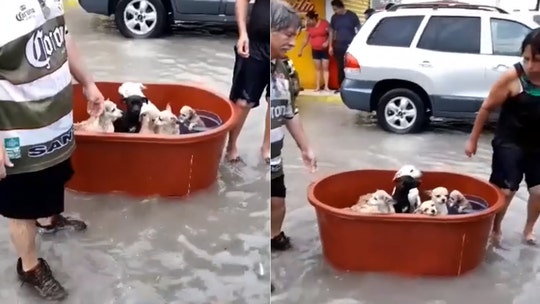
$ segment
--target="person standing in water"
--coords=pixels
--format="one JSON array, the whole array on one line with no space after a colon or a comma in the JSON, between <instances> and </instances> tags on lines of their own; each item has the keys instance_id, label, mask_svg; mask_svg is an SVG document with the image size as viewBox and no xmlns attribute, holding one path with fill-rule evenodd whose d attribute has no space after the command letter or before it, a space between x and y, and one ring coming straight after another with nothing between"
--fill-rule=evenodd
<instances>
[{"instance_id":1,"label":"person standing in water","mask_svg":"<svg viewBox=\"0 0 540 304\"><path fill-rule=\"evenodd\" d=\"M306 36L298 55L302 56L304 49L309 42L312 50L312 57L316 71L316 87L315 91L320 91L321 88L320 83L321 75L323 76L324 84L324 90L329 91L328 82L329 84L329 57L328 53L329 39L329 23L323 19L319 19L318 14L314 11L309 11L306 15Z\"/></svg>"},{"instance_id":2,"label":"person standing in water","mask_svg":"<svg viewBox=\"0 0 540 304\"><path fill-rule=\"evenodd\" d=\"M540 214L540 142L538 138L540 131L540 29L535 29L526 36L521 44L522 61L515 64L511 69L504 73L492 87L488 96L482 105L478 113L471 133L465 148L465 154L470 158L476 153L479 137L490 114L497 109L501 109L493 139L491 143L493 150L490 182L498 188L505 198L505 206L495 217L492 234L492 242L495 246L499 246L502 239L502 233L501 224L508 207L524 177L529 193L526 222L523 231L523 239L525 243L532 245L537 244L533 232L535 224Z\"/></svg>"}]
</instances>

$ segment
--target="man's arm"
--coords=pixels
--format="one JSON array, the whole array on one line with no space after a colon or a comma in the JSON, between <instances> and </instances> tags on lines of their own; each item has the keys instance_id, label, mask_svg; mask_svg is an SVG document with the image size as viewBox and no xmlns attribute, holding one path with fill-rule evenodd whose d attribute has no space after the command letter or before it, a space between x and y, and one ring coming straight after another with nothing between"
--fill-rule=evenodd
<instances>
[{"instance_id":1,"label":"man's arm","mask_svg":"<svg viewBox=\"0 0 540 304\"><path fill-rule=\"evenodd\" d=\"M68 55L68 62L71 73L77 82L84 86L94 83L93 77L87 72L79 51L75 43L71 37L70 34L66 33L66 48Z\"/></svg>"},{"instance_id":2,"label":"man's arm","mask_svg":"<svg viewBox=\"0 0 540 304\"><path fill-rule=\"evenodd\" d=\"M355 33L359 33L357 32L359 31L361 27L361 23L357 14L353 13L354 22L355 26Z\"/></svg>"},{"instance_id":3,"label":"man's arm","mask_svg":"<svg viewBox=\"0 0 540 304\"><path fill-rule=\"evenodd\" d=\"M240 36L244 36L243 35L247 36L247 16L249 4L249 0L236 0L235 5L235 11L237 24L238 28L238 32Z\"/></svg>"},{"instance_id":4,"label":"man's arm","mask_svg":"<svg viewBox=\"0 0 540 304\"><path fill-rule=\"evenodd\" d=\"M307 151L309 148L309 143L299 116L300 115L295 115L292 119L288 119L286 122L286 127L294 140L295 140L296 144L301 151Z\"/></svg>"}]
</instances>

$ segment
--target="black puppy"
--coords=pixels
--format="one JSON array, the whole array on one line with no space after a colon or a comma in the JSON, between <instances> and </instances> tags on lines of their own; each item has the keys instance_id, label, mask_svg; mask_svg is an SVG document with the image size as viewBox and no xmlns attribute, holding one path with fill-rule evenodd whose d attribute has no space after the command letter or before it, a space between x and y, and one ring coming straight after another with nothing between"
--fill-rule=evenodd
<instances>
[{"instance_id":1,"label":"black puppy","mask_svg":"<svg viewBox=\"0 0 540 304\"><path fill-rule=\"evenodd\" d=\"M135 95L126 97L122 100L125 105L126 110L123 112L123 116L119 119L114 122L115 132L130 133L138 133L141 128L141 123L139 118L141 110L143 104L148 103L148 99L146 97Z\"/></svg>"},{"instance_id":2,"label":"black puppy","mask_svg":"<svg viewBox=\"0 0 540 304\"><path fill-rule=\"evenodd\" d=\"M420 185L420 182L411 176L405 175L395 179L396 186L394 192L392 196L396 203L394 206L396 213L411 213L415 211L411 208L416 208L417 201L416 200L419 194L417 189Z\"/></svg>"}]
</instances>

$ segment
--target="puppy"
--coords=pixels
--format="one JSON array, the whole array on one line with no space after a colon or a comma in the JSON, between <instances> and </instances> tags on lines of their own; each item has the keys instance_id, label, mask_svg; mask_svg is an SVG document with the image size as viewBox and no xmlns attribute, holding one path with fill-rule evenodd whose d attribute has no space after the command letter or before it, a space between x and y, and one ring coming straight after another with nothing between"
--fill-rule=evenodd
<instances>
[{"instance_id":1,"label":"puppy","mask_svg":"<svg viewBox=\"0 0 540 304\"><path fill-rule=\"evenodd\" d=\"M102 114L98 117L91 117L85 121L74 124L74 130L79 131L99 132L112 133L115 131L114 122L118 119L122 117L123 113L117 106L115 103L107 99L104 103L104 110Z\"/></svg>"},{"instance_id":2,"label":"puppy","mask_svg":"<svg viewBox=\"0 0 540 304\"><path fill-rule=\"evenodd\" d=\"M204 122L194 109L188 106L183 106L180 111L178 119L179 123L186 125L190 131L194 129L195 128L205 128L206 126Z\"/></svg>"},{"instance_id":3,"label":"puppy","mask_svg":"<svg viewBox=\"0 0 540 304\"><path fill-rule=\"evenodd\" d=\"M143 104L139 119L140 119L141 127L138 134L157 134L156 127L154 124L154 120L159 116L161 112L155 105L151 103Z\"/></svg>"},{"instance_id":4,"label":"puppy","mask_svg":"<svg viewBox=\"0 0 540 304\"><path fill-rule=\"evenodd\" d=\"M346 209L352 210L357 212L359 207L367 203L371 198L373 195L373 193L369 193L367 194L361 195L358 199L356 204L350 207L343 208Z\"/></svg>"},{"instance_id":5,"label":"puppy","mask_svg":"<svg viewBox=\"0 0 540 304\"><path fill-rule=\"evenodd\" d=\"M432 200L429 200L424 202L415 210L414 214L422 214L432 216L437 216L438 214L438 210L435 204Z\"/></svg>"},{"instance_id":6,"label":"puppy","mask_svg":"<svg viewBox=\"0 0 540 304\"><path fill-rule=\"evenodd\" d=\"M396 185L391 193L396 203L395 207L396 209L396 213L412 213L421 203L421 201L418 188L420 184L420 180L423 174L419 169L412 165L404 165L394 174L393 180Z\"/></svg>"},{"instance_id":7,"label":"puppy","mask_svg":"<svg viewBox=\"0 0 540 304\"><path fill-rule=\"evenodd\" d=\"M131 82L124 82L118 89L118 93L124 98L130 97L131 96L135 96L146 97L143 93L142 91L147 88L141 83Z\"/></svg>"},{"instance_id":8,"label":"puppy","mask_svg":"<svg viewBox=\"0 0 540 304\"><path fill-rule=\"evenodd\" d=\"M448 209L449 193L447 188L443 187L437 187L430 191L426 191L426 192L431 198L431 200L435 205L437 209L438 213L438 215L448 215Z\"/></svg>"},{"instance_id":9,"label":"puppy","mask_svg":"<svg viewBox=\"0 0 540 304\"><path fill-rule=\"evenodd\" d=\"M170 104L167 104L166 109L160 112L158 116L153 119L154 127L155 125L156 134L169 135L176 135L180 134L178 122L178 118L172 111Z\"/></svg>"},{"instance_id":10,"label":"puppy","mask_svg":"<svg viewBox=\"0 0 540 304\"><path fill-rule=\"evenodd\" d=\"M361 205L355 205L351 207L351 210L357 212L365 214L391 214L395 213L394 206L393 206L395 202L392 198L386 191L382 190L378 190L373 193L370 199L365 204Z\"/></svg>"},{"instance_id":11,"label":"puppy","mask_svg":"<svg viewBox=\"0 0 540 304\"><path fill-rule=\"evenodd\" d=\"M399 177L406 176L410 176L418 180L422 178L423 173L413 165L405 165L399 169L395 174L394 176L394 180L398 179Z\"/></svg>"},{"instance_id":12,"label":"puppy","mask_svg":"<svg viewBox=\"0 0 540 304\"><path fill-rule=\"evenodd\" d=\"M469 200L458 190L454 190L450 192L449 197L449 201L448 206L451 208L456 209L458 213L468 213L474 210Z\"/></svg>"}]
</instances>

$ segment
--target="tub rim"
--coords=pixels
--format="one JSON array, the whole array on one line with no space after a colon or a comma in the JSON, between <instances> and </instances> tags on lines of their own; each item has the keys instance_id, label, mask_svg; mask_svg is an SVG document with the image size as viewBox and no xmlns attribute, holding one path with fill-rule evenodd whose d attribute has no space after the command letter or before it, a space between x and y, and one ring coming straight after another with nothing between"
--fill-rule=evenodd
<instances>
[{"instance_id":1,"label":"tub rim","mask_svg":"<svg viewBox=\"0 0 540 304\"><path fill-rule=\"evenodd\" d=\"M144 85L151 86L172 85L176 86L189 87L194 89L206 91L222 100L227 101L227 105L231 112L231 117L219 126L204 132L187 134L177 135L140 134L136 133L108 133L81 131L74 131L75 138L79 142L93 142L97 141L101 142L134 143L143 143L166 144L170 145L189 144L203 142L219 137L231 130L237 119L237 114L230 100L225 95L205 86L201 86L191 83L149 83L145 82ZM96 84L99 88L100 84L114 84L122 82L104 81L97 81ZM82 86L78 83L73 83L72 86Z\"/></svg>"},{"instance_id":2,"label":"tub rim","mask_svg":"<svg viewBox=\"0 0 540 304\"><path fill-rule=\"evenodd\" d=\"M500 211L504 204L504 198L500 192L496 187L489 183L473 176L458 173L442 171L422 171L425 173L440 173L464 176L486 184L497 192L498 201L495 204L482 211L469 214L451 215L431 217L429 216L423 217L413 214L393 214L389 215L383 214L361 214L351 211L333 207L327 205L318 200L314 194L314 189L319 183L336 175L355 172L370 171L377 171L396 172L392 170L365 169L355 170L343 171L336 173L326 175L311 183L308 187L307 195L309 203L317 210L332 214L333 216L348 220L361 220L365 221L372 220L394 222L446 223L459 223L475 221L488 217Z\"/></svg>"}]
</instances>

